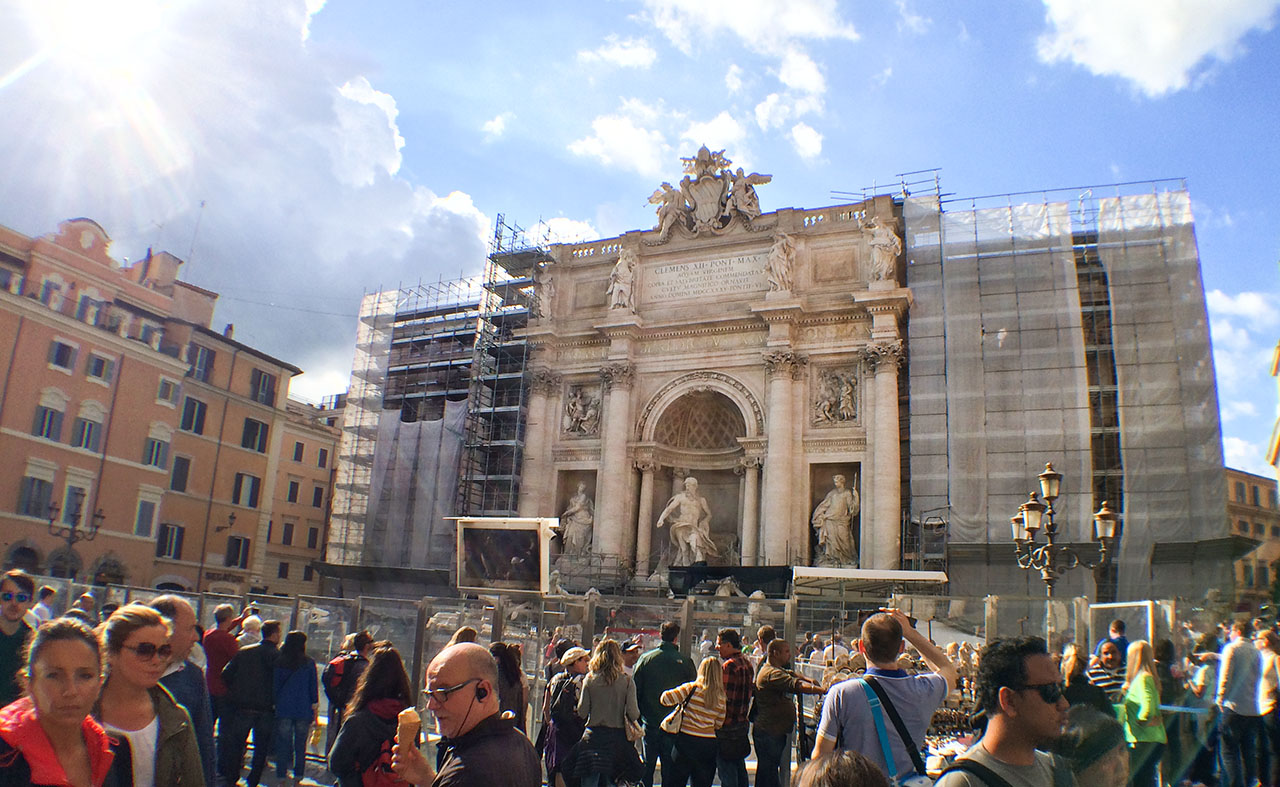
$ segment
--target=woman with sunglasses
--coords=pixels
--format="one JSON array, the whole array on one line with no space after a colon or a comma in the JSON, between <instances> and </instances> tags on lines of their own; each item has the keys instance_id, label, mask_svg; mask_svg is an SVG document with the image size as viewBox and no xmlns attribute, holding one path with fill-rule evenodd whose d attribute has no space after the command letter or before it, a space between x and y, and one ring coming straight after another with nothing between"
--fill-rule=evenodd
<instances>
[{"instance_id":1,"label":"woman with sunglasses","mask_svg":"<svg viewBox=\"0 0 1280 787\"><path fill-rule=\"evenodd\" d=\"M71 785L75 787L122 787L129 784L129 752L127 746L113 739L89 716L102 685L100 645L95 633L82 622L64 618L42 625L31 640L22 668L27 694L0 711L0 787L23 785Z\"/></svg>"},{"instance_id":2,"label":"woman with sunglasses","mask_svg":"<svg viewBox=\"0 0 1280 787\"><path fill-rule=\"evenodd\" d=\"M130 746L134 787L186 787L205 784L199 749L191 720L186 710L158 683L169 663L172 651L169 641L171 630L159 612L142 604L129 604L115 611L100 628L107 653L107 678L94 714L109 733L126 739Z\"/></svg>"},{"instance_id":3,"label":"woman with sunglasses","mask_svg":"<svg viewBox=\"0 0 1280 787\"><path fill-rule=\"evenodd\" d=\"M339 787L357 787L374 781L374 773L381 773L385 779L395 779L391 769L391 749L397 729L397 717L400 711L413 704L412 687L400 655L389 643L383 642L375 646L368 665L359 680L353 696L343 713L343 722L329 755L329 769L338 779Z\"/></svg>"},{"instance_id":4,"label":"woman with sunglasses","mask_svg":"<svg viewBox=\"0 0 1280 787\"><path fill-rule=\"evenodd\" d=\"M1135 787L1155 787L1159 764L1166 741L1166 735L1160 708L1160 688L1157 678L1152 645L1145 640L1136 640L1130 644L1126 654L1127 664L1123 695L1125 737L1130 746L1131 784Z\"/></svg>"}]
</instances>

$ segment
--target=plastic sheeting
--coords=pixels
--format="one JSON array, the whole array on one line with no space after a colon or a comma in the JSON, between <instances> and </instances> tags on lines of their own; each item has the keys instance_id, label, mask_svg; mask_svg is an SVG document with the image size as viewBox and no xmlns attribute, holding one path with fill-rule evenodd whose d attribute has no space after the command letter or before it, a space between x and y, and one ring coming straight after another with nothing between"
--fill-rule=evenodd
<instances>
[{"instance_id":1,"label":"plastic sheeting","mask_svg":"<svg viewBox=\"0 0 1280 787\"><path fill-rule=\"evenodd\" d=\"M1121 555L1119 598L1137 598L1168 591L1150 569L1155 541L1196 541L1221 537L1225 497L1217 405L1204 302L1188 198L1185 190L1124 196L943 211L935 197L909 198L903 206L909 256L908 283L915 297L909 325L911 515L949 509L951 574L954 592L1034 592L1040 577L1015 565L1008 520L1037 485L1035 476L1049 460L1066 477L1057 510L1063 541L1088 545L1092 534L1093 431L1075 242L1094 248L1108 276L1119 417L1125 524ZM1082 569L1058 584L1059 596L1095 590ZM1177 568L1160 573L1176 584Z\"/></svg>"},{"instance_id":2,"label":"plastic sheeting","mask_svg":"<svg viewBox=\"0 0 1280 787\"><path fill-rule=\"evenodd\" d=\"M400 421L399 411L382 411L380 419L371 482L364 548L366 565L393 566L448 570L452 568L455 543L453 522L443 518L452 514L453 500L457 488L459 460L462 447L467 405L465 401L448 401L443 419L408 423Z\"/></svg>"}]
</instances>

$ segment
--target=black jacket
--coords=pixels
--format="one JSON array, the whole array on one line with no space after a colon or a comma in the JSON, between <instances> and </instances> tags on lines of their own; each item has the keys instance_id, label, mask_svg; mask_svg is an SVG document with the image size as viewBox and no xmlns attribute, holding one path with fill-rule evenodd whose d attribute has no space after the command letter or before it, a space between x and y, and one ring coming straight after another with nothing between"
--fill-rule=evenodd
<instances>
[{"instance_id":1,"label":"black jacket","mask_svg":"<svg viewBox=\"0 0 1280 787\"><path fill-rule=\"evenodd\" d=\"M234 709L273 712L275 703L274 690L274 670L279 654L277 647L274 643L265 640L239 650L223 669L222 677L228 688L226 699Z\"/></svg>"}]
</instances>

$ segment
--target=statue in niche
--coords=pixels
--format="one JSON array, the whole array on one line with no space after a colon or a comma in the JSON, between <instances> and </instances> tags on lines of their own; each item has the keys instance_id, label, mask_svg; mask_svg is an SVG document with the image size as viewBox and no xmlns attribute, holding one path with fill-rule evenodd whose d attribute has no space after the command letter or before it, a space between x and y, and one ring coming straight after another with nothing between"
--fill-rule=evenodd
<instances>
[{"instance_id":1,"label":"statue in niche","mask_svg":"<svg viewBox=\"0 0 1280 787\"><path fill-rule=\"evenodd\" d=\"M593 536L594 508L593 500L587 494L587 484L580 482L577 486L577 491L569 500L567 506L560 516L562 531L563 554L578 556L587 554L590 548Z\"/></svg>"},{"instance_id":2,"label":"statue in niche","mask_svg":"<svg viewBox=\"0 0 1280 787\"><path fill-rule=\"evenodd\" d=\"M814 407L814 422L820 424L835 424L856 421L857 409L857 380L856 373L849 371L824 373L820 378L818 395Z\"/></svg>"},{"instance_id":3,"label":"statue in niche","mask_svg":"<svg viewBox=\"0 0 1280 787\"><path fill-rule=\"evenodd\" d=\"M676 560L677 565L691 565L697 563L706 563L708 557L718 556L718 551L710 536L711 511L705 497L699 494L697 479L691 476L684 479L684 489L672 497L657 519L656 527L662 527L670 521L670 540L679 553Z\"/></svg>"},{"instance_id":4,"label":"statue in niche","mask_svg":"<svg viewBox=\"0 0 1280 787\"><path fill-rule=\"evenodd\" d=\"M762 175L757 173L745 174L743 168L739 167L735 173L726 172L732 183L729 201L726 212L734 208L747 219L754 219L761 215L758 196L753 186L771 183L772 175Z\"/></svg>"},{"instance_id":5,"label":"statue in niche","mask_svg":"<svg viewBox=\"0 0 1280 787\"><path fill-rule=\"evenodd\" d=\"M555 295L555 285L554 276L550 269L544 267L536 270L534 274L535 290L535 300L534 317L547 318L551 317L553 303Z\"/></svg>"},{"instance_id":6,"label":"statue in niche","mask_svg":"<svg viewBox=\"0 0 1280 787\"><path fill-rule=\"evenodd\" d=\"M902 252L902 244L894 230L882 222L879 217L873 217L864 224L862 231L868 235L868 243L871 253L871 279L877 281L887 281L895 278L897 257Z\"/></svg>"},{"instance_id":7,"label":"statue in niche","mask_svg":"<svg viewBox=\"0 0 1280 787\"><path fill-rule=\"evenodd\" d=\"M635 252L625 248L621 253L610 275L610 281L608 291L609 309L626 309L634 312L633 292L635 269L637 258Z\"/></svg>"},{"instance_id":8,"label":"statue in niche","mask_svg":"<svg viewBox=\"0 0 1280 787\"><path fill-rule=\"evenodd\" d=\"M768 270L768 283L771 291L790 291L792 286L792 268L795 256L795 242L787 233L777 233L769 253L767 262Z\"/></svg>"},{"instance_id":9,"label":"statue in niche","mask_svg":"<svg viewBox=\"0 0 1280 787\"><path fill-rule=\"evenodd\" d=\"M566 402L563 423L564 432L571 434L586 436L593 436L598 433L600 409L600 400L598 396L584 386L573 386Z\"/></svg>"},{"instance_id":10,"label":"statue in niche","mask_svg":"<svg viewBox=\"0 0 1280 787\"><path fill-rule=\"evenodd\" d=\"M818 535L818 552L815 562L817 566L844 567L857 567L858 557L852 530L852 520L860 511L860 500L856 491L846 487L846 479L844 475L837 474L832 478L834 486L814 510L811 521Z\"/></svg>"}]
</instances>

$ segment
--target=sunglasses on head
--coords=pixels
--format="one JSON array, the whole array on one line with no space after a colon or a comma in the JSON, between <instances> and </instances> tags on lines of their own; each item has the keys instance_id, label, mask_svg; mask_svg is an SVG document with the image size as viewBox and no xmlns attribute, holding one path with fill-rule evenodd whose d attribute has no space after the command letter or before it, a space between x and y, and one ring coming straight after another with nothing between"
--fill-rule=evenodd
<instances>
[{"instance_id":1,"label":"sunglasses on head","mask_svg":"<svg viewBox=\"0 0 1280 787\"><path fill-rule=\"evenodd\" d=\"M168 659L172 653L172 647L168 644L157 646L152 643L145 642L135 646L123 646L124 648L133 652L140 658L146 660L153 659L157 654L163 659Z\"/></svg>"},{"instance_id":2,"label":"sunglasses on head","mask_svg":"<svg viewBox=\"0 0 1280 787\"><path fill-rule=\"evenodd\" d=\"M32 597L31 594L20 592L4 592L0 594L0 601L7 602L17 601L19 603L26 603L30 601Z\"/></svg>"},{"instance_id":3,"label":"sunglasses on head","mask_svg":"<svg viewBox=\"0 0 1280 787\"><path fill-rule=\"evenodd\" d=\"M1023 686L1016 690L1036 690L1044 702L1050 704L1056 704L1063 694L1066 685L1062 682L1052 682L1054 683L1032 684Z\"/></svg>"}]
</instances>

